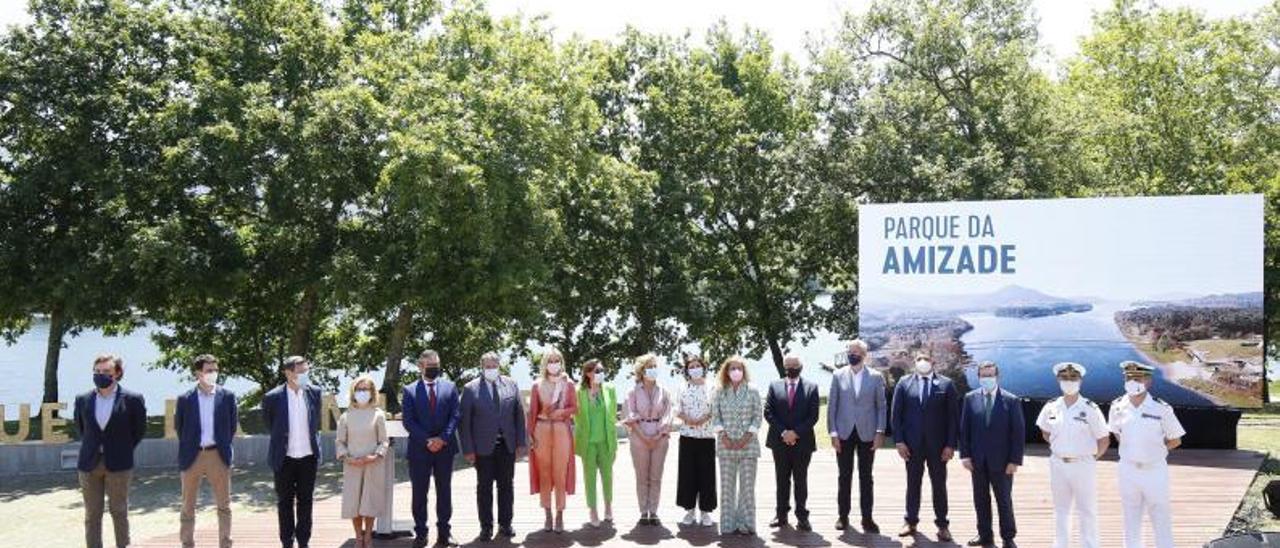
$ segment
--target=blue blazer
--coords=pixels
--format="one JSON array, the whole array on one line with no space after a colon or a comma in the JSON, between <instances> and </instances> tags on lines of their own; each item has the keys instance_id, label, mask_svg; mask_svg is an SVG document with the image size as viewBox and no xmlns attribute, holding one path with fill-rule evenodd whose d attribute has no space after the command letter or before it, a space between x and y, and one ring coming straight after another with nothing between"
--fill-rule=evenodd
<instances>
[{"instance_id":1,"label":"blue blazer","mask_svg":"<svg viewBox=\"0 0 1280 548\"><path fill-rule=\"evenodd\" d=\"M940 453L944 447L957 448L960 408L960 396L952 381L936 373L932 377L932 386L929 399L921 403L922 377L916 374L900 379L894 390L891 414L891 426L895 443L905 443L913 453L924 451Z\"/></svg>"},{"instance_id":2,"label":"blue blazer","mask_svg":"<svg viewBox=\"0 0 1280 548\"><path fill-rule=\"evenodd\" d=\"M179 442L178 462L180 470L187 470L194 462L199 454L202 430L199 407L198 388L193 388L178 398L175 411L174 422ZM231 466L233 459L233 438L238 429L238 413L236 395L230 391L220 386L215 388L214 397L214 440L219 455L227 466Z\"/></svg>"},{"instance_id":3,"label":"blue blazer","mask_svg":"<svg viewBox=\"0 0 1280 548\"><path fill-rule=\"evenodd\" d=\"M965 396L960 425L959 453L962 459L971 459L974 466L982 466L994 471L1004 469L1008 463L1022 465L1025 445L1025 426L1021 402L1018 397L1000 388L994 398L989 425L984 416L985 401L981 388L970 392Z\"/></svg>"},{"instance_id":4,"label":"blue blazer","mask_svg":"<svg viewBox=\"0 0 1280 548\"><path fill-rule=\"evenodd\" d=\"M101 454L106 469L113 472L128 470L134 468L134 450L145 436L147 419L144 398L139 394L125 390L117 384L117 392L109 421L105 430L99 427L96 417L97 389L77 396L74 405L74 422L81 444L79 450L77 467L80 471L89 472L95 468Z\"/></svg>"},{"instance_id":5,"label":"blue blazer","mask_svg":"<svg viewBox=\"0 0 1280 548\"><path fill-rule=\"evenodd\" d=\"M277 472L281 469L288 450L289 426L289 409L286 383L271 390L264 395L261 405L265 426L270 436L269 443L268 460L273 471ZM303 394L307 407L310 445L312 453L319 461L321 457L319 438L319 429L321 406L321 390L317 387L309 385L303 388Z\"/></svg>"},{"instance_id":6,"label":"blue blazer","mask_svg":"<svg viewBox=\"0 0 1280 548\"><path fill-rule=\"evenodd\" d=\"M461 416L460 409L460 395L455 385L448 380L438 379L434 382L436 386L436 406L433 413L429 409L428 393L423 381L416 381L405 387L402 394L402 422L410 436L405 456L410 460L427 460L431 455L426 448L428 438L439 437L445 441L446 445L438 454L451 457L459 452L459 441L457 435L457 430Z\"/></svg>"}]
</instances>

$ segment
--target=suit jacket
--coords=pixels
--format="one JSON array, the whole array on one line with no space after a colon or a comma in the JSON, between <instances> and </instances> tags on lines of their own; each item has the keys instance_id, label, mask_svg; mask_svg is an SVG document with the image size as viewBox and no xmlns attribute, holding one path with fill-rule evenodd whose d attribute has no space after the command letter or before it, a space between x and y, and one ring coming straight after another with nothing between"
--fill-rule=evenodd
<instances>
[{"instance_id":1,"label":"suit jacket","mask_svg":"<svg viewBox=\"0 0 1280 548\"><path fill-rule=\"evenodd\" d=\"M801 377L797 379L794 405L788 405L787 378L779 379L770 384L764 407L764 418L769 425L767 434L766 447L775 450L789 448L781 438L782 431L793 430L799 438L794 448L798 450L813 452L816 448L814 428L819 417L820 400L816 384Z\"/></svg>"},{"instance_id":2,"label":"suit jacket","mask_svg":"<svg viewBox=\"0 0 1280 548\"><path fill-rule=\"evenodd\" d=\"M270 436L269 442L268 459L273 471L279 471L287 455L290 424L289 403L286 383L272 389L264 395L261 405L264 423ZM308 415L308 437L310 441L312 455L316 456L317 461L321 460L319 433L321 406L321 390L317 387L309 385L302 388Z\"/></svg>"},{"instance_id":3,"label":"suit jacket","mask_svg":"<svg viewBox=\"0 0 1280 548\"><path fill-rule=\"evenodd\" d=\"M77 396L74 405L74 422L81 444L79 450L77 467L80 471L89 472L95 468L100 455L107 470L111 472L129 470L134 467L134 450L145 436L147 419L144 398L139 394L125 390L116 384L116 396L106 428L102 429L98 424L96 416L97 389Z\"/></svg>"},{"instance_id":4,"label":"suit jacket","mask_svg":"<svg viewBox=\"0 0 1280 548\"><path fill-rule=\"evenodd\" d=\"M982 466L993 471L1003 470L1008 463L1022 465L1025 442L1025 427L1021 399L1009 392L1001 389L994 395L990 421L985 419L985 395L981 389L970 391L965 397L960 424L959 451L962 459L971 459L973 466Z\"/></svg>"},{"instance_id":5,"label":"suit jacket","mask_svg":"<svg viewBox=\"0 0 1280 548\"><path fill-rule=\"evenodd\" d=\"M500 433L506 444L506 449L514 454L520 447L527 447L527 440L524 411L519 388L510 377L501 376L495 382L497 397L496 401L483 383L488 383L482 378L473 380L463 387L460 403L458 430L462 453L488 456L493 454L497 437Z\"/></svg>"},{"instance_id":6,"label":"suit jacket","mask_svg":"<svg viewBox=\"0 0 1280 548\"><path fill-rule=\"evenodd\" d=\"M860 389L855 395L854 386L854 374L849 366L842 367L834 373L830 387L827 414L827 425L831 433L843 440L848 438L856 431L860 440L864 442L872 442L877 432L884 433L887 428L887 411L885 382L883 376L880 372L863 365L860 373L862 377Z\"/></svg>"},{"instance_id":7,"label":"suit jacket","mask_svg":"<svg viewBox=\"0 0 1280 548\"><path fill-rule=\"evenodd\" d=\"M958 441L960 406L961 397L951 380L934 372L930 397L925 401L921 402L921 391L924 387L923 378L916 373L903 378L897 383L892 401L891 426L895 443L905 443L913 453L925 451L939 455L945 447L956 448Z\"/></svg>"},{"instance_id":8,"label":"suit jacket","mask_svg":"<svg viewBox=\"0 0 1280 548\"><path fill-rule=\"evenodd\" d=\"M585 460L594 462L595 448L590 442L593 425L588 414L594 405L591 399L590 390L585 382L577 388L577 401L578 405L574 423L574 440L575 452ZM600 389L600 407L605 410L604 446L601 454L604 458L604 462L610 463L614 462L618 445L616 428L618 408L615 388L610 385L602 385Z\"/></svg>"},{"instance_id":9,"label":"suit jacket","mask_svg":"<svg viewBox=\"0 0 1280 548\"><path fill-rule=\"evenodd\" d=\"M461 417L460 395L453 382L440 378L435 381L436 389L436 404L433 412L430 408L428 391L423 381L416 381L405 387L402 393L402 415L403 425L409 433L409 440L406 452L407 460L427 460L430 454L426 447L430 438L438 437L445 441L446 445L438 454L446 456L456 455L460 449L457 433Z\"/></svg>"},{"instance_id":10,"label":"suit jacket","mask_svg":"<svg viewBox=\"0 0 1280 548\"><path fill-rule=\"evenodd\" d=\"M180 470L186 470L193 464L200 451L202 432L197 386L180 396L175 409L174 422L179 442L178 462ZM231 466L233 459L233 438L238 429L238 412L235 394L219 385L214 392L214 431L213 436L219 456L227 466Z\"/></svg>"}]
</instances>

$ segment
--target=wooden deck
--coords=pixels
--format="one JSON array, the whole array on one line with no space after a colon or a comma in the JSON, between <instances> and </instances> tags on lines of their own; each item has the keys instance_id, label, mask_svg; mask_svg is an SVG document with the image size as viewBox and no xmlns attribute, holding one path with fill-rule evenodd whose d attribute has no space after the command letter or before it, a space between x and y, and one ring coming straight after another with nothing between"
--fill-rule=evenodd
<instances>
[{"instance_id":1,"label":"wooden deck","mask_svg":"<svg viewBox=\"0 0 1280 548\"><path fill-rule=\"evenodd\" d=\"M660 514L662 527L635 527L634 478L627 449L620 450L615 472L615 527L602 529L585 528L586 512L581 490L569 499L565 534L540 532L543 516L536 497L528 495L527 464L516 464L516 541L474 542L479 530L474 504L476 477L473 469L458 470L454 480L454 537L465 545L502 547L514 545L559 548L574 546L644 546L673 543L695 546L885 546L956 546L936 542L927 478L921 515L921 536L901 539L895 535L901 526L905 497L905 469L893 450L880 450L875 463L876 493L875 518L883 532L879 535L835 531L837 466L830 450L817 452L810 470L810 507L814 533L769 530L775 500L772 465L766 449L761 462L756 491L759 538L719 537L712 528L677 526L684 512L674 504L677 450L674 443L668 456L662 498L666 502ZM1175 544L1180 547L1198 547L1222 534L1262 462L1262 455L1247 451L1178 450L1171 459ZM1014 485L1019 545L1032 548L1052 546L1053 518L1045 447L1036 445L1031 451ZM1099 466L1100 527L1103 547L1122 545L1121 512L1117 487L1115 449ZM976 528L968 473L955 461L949 467L948 487L951 504L951 528L959 546L974 536ZM317 500L312 548L352 547L350 523L339 518L340 496ZM234 539L237 547L278 547L274 512L234 516ZM409 484L403 481L396 486L397 529L410 527ZM216 519L202 518L197 523L197 545L216 547ZM173 534L136 543L136 547L178 547L176 522ZM412 545L409 538L381 541L376 546L401 547ZM858 505L855 479L853 509L855 526Z\"/></svg>"}]
</instances>

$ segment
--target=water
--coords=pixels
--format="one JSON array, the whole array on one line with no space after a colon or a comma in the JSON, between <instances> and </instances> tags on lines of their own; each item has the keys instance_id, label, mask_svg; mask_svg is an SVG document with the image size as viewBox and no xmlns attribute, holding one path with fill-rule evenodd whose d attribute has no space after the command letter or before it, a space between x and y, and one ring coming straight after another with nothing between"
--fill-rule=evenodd
<instances>
[{"instance_id":1,"label":"water","mask_svg":"<svg viewBox=\"0 0 1280 548\"><path fill-rule=\"evenodd\" d=\"M95 330L86 330L76 337L68 337L61 355L59 371L59 400L69 405L77 395L92 389L92 360L98 353L109 352L122 356L125 361L125 373L121 385L145 396L151 414L159 414L163 408L163 401L177 396L194 386L194 380L190 373L153 368L160 354L149 335L158 329L153 325L148 325L126 336L112 337ZM8 406L24 403L32 404L32 414L36 416L43 393L43 369L49 326L46 320L37 320L32 329L11 346L0 346L0 404ZM804 377L817 383L824 394L830 384L831 374L821 369L819 363L830 364L836 354L844 351L845 343L834 332L818 331L806 345L795 339L789 346L790 352L799 355L805 364ZM752 385L762 389L778 376L770 358L747 361ZM670 390L677 390L685 382L676 364L659 359L659 383ZM533 381L529 360L521 358L511 363L511 375L523 389L531 388ZM631 375L632 364L627 362L609 380L622 396L635 385ZM256 384L243 378L228 377L222 384L238 394L249 393L257 388ZM338 402L347 402L346 388L352 377L342 374ZM369 373L380 386L384 372L380 369ZM830 298L820 297L819 304L829 306ZM16 417L16 409L7 410L9 420ZM410 371L414 366L406 361L404 367ZM689 346L686 351L696 350L696 346Z\"/></svg>"},{"instance_id":2,"label":"water","mask_svg":"<svg viewBox=\"0 0 1280 548\"><path fill-rule=\"evenodd\" d=\"M1061 394L1050 366L1061 361L1073 361L1084 365L1088 371L1082 383L1082 394L1095 401L1111 401L1123 393L1123 373L1118 366L1121 361L1130 360L1149 363L1123 336L1114 321L1114 312L1130 307L1124 304L1100 303L1092 311L1026 319L995 316L989 313L962 315L963 319L973 325L973 329L961 337L967 351L975 361L991 360L999 365L1003 387L1020 396L1040 399L1056 397ZM1156 396L1174 405L1201 406L1213 405L1211 401L1199 394L1165 379L1158 368L1151 392ZM971 386L977 386L975 370L971 369L967 372Z\"/></svg>"}]
</instances>

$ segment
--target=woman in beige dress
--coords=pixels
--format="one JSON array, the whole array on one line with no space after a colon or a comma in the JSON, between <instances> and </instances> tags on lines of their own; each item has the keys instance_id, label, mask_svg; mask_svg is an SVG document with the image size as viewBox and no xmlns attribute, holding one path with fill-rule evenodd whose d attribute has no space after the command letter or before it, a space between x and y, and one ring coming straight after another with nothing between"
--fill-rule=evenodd
<instances>
[{"instance_id":1,"label":"woman in beige dress","mask_svg":"<svg viewBox=\"0 0 1280 548\"><path fill-rule=\"evenodd\" d=\"M376 386L372 378L366 375L356 379L351 386L351 401L347 410L339 419L335 439L336 457L344 466L341 514L343 518L352 520L356 538L356 548L369 548L373 547L372 532L375 516L383 514L386 507L385 457L389 444L384 412L375 405Z\"/></svg>"}]
</instances>

